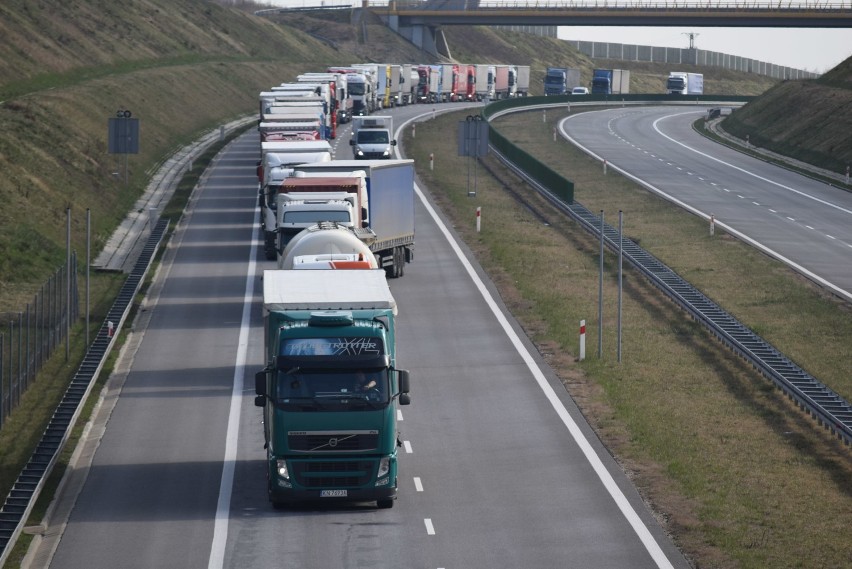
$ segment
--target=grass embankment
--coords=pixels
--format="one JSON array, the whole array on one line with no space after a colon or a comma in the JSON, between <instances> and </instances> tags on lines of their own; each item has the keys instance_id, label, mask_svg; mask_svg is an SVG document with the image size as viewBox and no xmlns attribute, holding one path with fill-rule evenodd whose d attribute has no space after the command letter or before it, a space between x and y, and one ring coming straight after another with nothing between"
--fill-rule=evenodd
<instances>
[{"instance_id":1,"label":"grass embankment","mask_svg":"<svg viewBox=\"0 0 852 569\"><path fill-rule=\"evenodd\" d=\"M632 478L684 552L700 567L839 567L851 563L852 462L848 449L800 412L783 395L633 271L625 269L623 308L623 362L616 362L617 263L614 254L605 255L603 358L597 358L598 241L537 198L531 198L551 223L546 226L512 198L479 167L476 198L467 197L466 159L456 156L455 144L447 144L447 132L453 132L460 115L450 114L418 126L416 139L405 136L406 153L417 161L419 175L497 285L505 301L550 362L601 437ZM846 373L852 326L848 307L833 301L781 265L719 231L711 238L706 223L655 197L615 174L604 176L602 166L563 142L553 143L552 130L564 113L550 111L544 124L540 112L512 115L495 123L526 150L575 182L575 199L593 211L604 210L608 222L617 226L618 210L624 211L625 235L646 248L816 376L849 398L852 394L852 381ZM576 363L578 322L587 320L587 360ZM482 206L482 230L475 233L474 211ZM429 153L434 153L435 171L426 168ZM487 160L497 171L506 172L490 156Z\"/></svg>"}]
</instances>

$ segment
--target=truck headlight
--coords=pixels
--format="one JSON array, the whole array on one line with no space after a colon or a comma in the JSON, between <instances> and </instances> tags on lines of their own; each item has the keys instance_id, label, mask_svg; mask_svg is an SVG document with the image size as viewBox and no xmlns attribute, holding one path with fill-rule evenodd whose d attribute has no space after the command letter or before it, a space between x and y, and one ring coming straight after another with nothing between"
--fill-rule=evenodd
<instances>
[{"instance_id":1,"label":"truck headlight","mask_svg":"<svg viewBox=\"0 0 852 569\"><path fill-rule=\"evenodd\" d=\"M390 457L382 457L380 461L377 474L377 478L381 478L385 476L389 473L390 461Z\"/></svg>"},{"instance_id":2,"label":"truck headlight","mask_svg":"<svg viewBox=\"0 0 852 569\"><path fill-rule=\"evenodd\" d=\"M389 157L391 153L390 150L391 149L388 149L384 151L383 154L384 157Z\"/></svg>"},{"instance_id":3,"label":"truck headlight","mask_svg":"<svg viewBox=\"0 0 852 569\"><path fill-rule=\"evenodd\" d=\"M279 477L285 480L289 480L290 478L286 462L287 461L279 458L276 462L276 471Z\"/></svg>"},{"instance_id":4,"label":"truck headlight","mask_svg":"<svg viewBox=\"0 0 852 569\"><path fill-rule=\"evenodd\" d=\"M359 148L356 148L355 153L356 156L362 156L364 155L363 151Z\"/></svg>"}]
</instances>

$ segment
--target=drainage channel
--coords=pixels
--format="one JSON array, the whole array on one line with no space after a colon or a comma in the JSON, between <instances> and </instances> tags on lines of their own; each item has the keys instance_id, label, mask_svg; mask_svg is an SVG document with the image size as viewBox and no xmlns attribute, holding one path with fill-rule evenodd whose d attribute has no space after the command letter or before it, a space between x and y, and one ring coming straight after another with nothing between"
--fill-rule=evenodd
<instances>
[{"instance_id":1,"label":"drainage channel","mask_svg":"<svg viewBox=\"0 0 852 569\"><path fill-rule=\"evenodd\" d=\"M129 313L129 309L159 247L168 224L168 219L160 219L152 231L139 257L107 315L96 339L92 342L30 459L21 472L0 511L0 567L8 556L7 546L14 544L58 457L60 451L64 446L79 415L81 404L88 395L97 378L110 351L118 331Z\"/></svg>"},{"instance_id":2,"label":"drainage channel","mask_svg":"<svg viewBox=\"0 0 852 569\"><path fill-rule=\"evenodd\" d=\"M620 239L618 229L603 223L604 240L611 251L618 252L620 240L624 258L693 317L707 327L717 338L756 368L821 425L848 445L852 444L852 405L839 395L800 367L766 341L748 328L668 267L628 238ZM601 219L579 203L567 204L527 175L492 147L496 156L556 207L581 224L588 231L600 239Z\"/></svg>"}]
</instances>

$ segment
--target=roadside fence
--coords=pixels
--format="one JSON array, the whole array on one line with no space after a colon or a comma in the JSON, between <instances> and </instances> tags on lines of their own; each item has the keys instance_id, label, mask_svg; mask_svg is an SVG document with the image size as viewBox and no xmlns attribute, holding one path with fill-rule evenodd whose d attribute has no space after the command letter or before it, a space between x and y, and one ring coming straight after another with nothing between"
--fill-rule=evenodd
<instances>
[{"instance_id":1,"label":"roadside fence","mask_svg":"<svg viewBox=\"0 0 852 569\"><path fill-rule=\"evenodd\" d=\"M0 428L2 428L12 411L20 404L22 396L35 380L36 376L55 349L67 339L70 326L80 315L76 268L77 264L76 253L72 253L70 266L72 273L69 278L68 267L64 265L55 272L36 294L33 300L22 311L0 313Z\"/></svg>"}]
</instances>

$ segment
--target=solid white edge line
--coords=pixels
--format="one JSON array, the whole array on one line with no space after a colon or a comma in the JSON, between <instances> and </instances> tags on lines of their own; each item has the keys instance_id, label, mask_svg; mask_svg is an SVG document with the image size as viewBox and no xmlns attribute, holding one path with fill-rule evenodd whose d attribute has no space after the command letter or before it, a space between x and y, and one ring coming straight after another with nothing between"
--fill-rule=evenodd
<instances>
[{"instance_id":1,"label":"solid white edge line","mask_svg":"<svg viewBox=\"0 0 852 569\"><path fill-rule=\"evenodd\" d=\"M480 278L447 228L426 198L419 186L415 183L415 189L419 198L443 234L515 348L524 361L547 398L595 471L601 481L659 568L673 568L671 563L618 486L592 447L559 399L530 354L505 317Z\"/></svg>"},{"instance_id":2,"label":"solid white edge line","mask_svg":"<svg viewBox=\"0 0 852 569\"><path fill-rule=\"evenodd\" d=\"M224 557L227 542L231 499L237 455L238 438L243 396L242 395L246 365L250 324L250 316L254 291L258 237L258 224L253 224L249 262L247 272L242 315L234 373L223 466L210 555L207 569L222 569L224 565ZM253 214L255 220L259 214L257 205Z\"/></svg>"}]
</instances>

